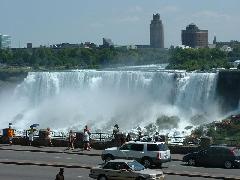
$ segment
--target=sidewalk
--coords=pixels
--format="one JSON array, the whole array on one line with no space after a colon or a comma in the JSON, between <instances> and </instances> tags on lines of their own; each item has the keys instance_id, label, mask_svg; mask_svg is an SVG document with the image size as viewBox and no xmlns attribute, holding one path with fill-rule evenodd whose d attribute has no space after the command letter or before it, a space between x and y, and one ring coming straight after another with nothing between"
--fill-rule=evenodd
<instances>
[{"instance_id":1,"label":"sidewalk","mask_svg":"<svg viewBox=\"0 0 240 180\"><path fill-rule=\"evenodd\" d=\"M0 144L0 151L3 150L21 151L39 152L52 153L59 153L76 154L80 155L97 156L101 156L102 150L99 150L91 149L91 151L85 151L81 149L78 148L73 150L69 150L65 147L48 147L42 146L38 147L30 146L12 145L11 146L7 144ZM184 155L178 154L171 154L173 162L174 161L181 161L183 156Z\"/></svg>"}]
</instances>

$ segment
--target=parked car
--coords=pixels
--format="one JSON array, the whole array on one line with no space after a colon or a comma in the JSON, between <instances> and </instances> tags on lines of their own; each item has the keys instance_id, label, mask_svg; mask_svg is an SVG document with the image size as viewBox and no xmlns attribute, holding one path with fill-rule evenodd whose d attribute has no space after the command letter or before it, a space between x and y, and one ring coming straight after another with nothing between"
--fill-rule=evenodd
<instances>
[{"instance_id":1,"label":"parked car","mask_svg":"<svg viewBox=\"0 0 240 180\"><path fill-rule=\"evenodd\" d=\"M141 163L147 168L151 167L153 165L161 166L162 164L163 163L171 161L171 156L170 151L167 145L163 142L137 142L131 141L133 142L128 142L124 144L119 148L120 147L114 147L105 149L102 153L102 160L107 161L114 159L134 159Z\"/></svg>"},{"instance_id":2,"label":"parked car","mask_svg":"<svg viewBox=\"0 0 240 180\"><path fill-rule=\"evenodd\" d=\"M188 154L183 157L183 162L187 162L189 165L193 165L212 166L222 166L228 169L234 167L240 167L240 149L236 147L218 146L210 146L210 147L200 151L191 153Z\"/></svg>"},{"instance_id":3,"label":"parked car","mask_svg":"<svg viewBox=\"0 0 240 180\"><path fill-rule=\"evenodd\" d=\"M130 160L118 159L116 160L112 160L108 161L105 165L92 168L90 171L89 177L100 180L109 180L113 179L122 180L131 180L129 179L136 180L163 180L166 178L161 170L144 169L146 168L138 162L134 160Z\"/></svg>"}]
</instances>

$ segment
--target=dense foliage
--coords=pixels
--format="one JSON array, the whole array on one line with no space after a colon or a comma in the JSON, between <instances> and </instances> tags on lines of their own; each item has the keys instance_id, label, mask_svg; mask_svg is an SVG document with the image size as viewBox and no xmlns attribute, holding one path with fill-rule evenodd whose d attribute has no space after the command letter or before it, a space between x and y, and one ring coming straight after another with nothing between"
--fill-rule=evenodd
<instances>
[{"instance_id":1,"label":"dense foliage","mask_svg":"<svg viewBox=\"0 0 240 180\"><path fill-rule=\"evenodd\" d=\"M130 50L122 48L93 48L95 49L87 48L67 48L55 49L51 48L41 47L42 48L26 49L14 49L0 50L0 63L10 66L28 66L33 68L38 69L39 67L48 69L55 68L69 69L70 68L96 68L104 66L115 65L136 65L154 63L164 63L168 62L169 57L168 50L162 49L142 49Z\"/></svg>"},{"instance_id":2,"label":"dense foliage","mask_svg":"<svg viewBox=\"0 0 240 180\"><path fill-rule=\"evenodd\" d=\"M214 122L207 124L202 125L197 127L197 128L192 131L192 135L197 138L199 138L203 136L208 136L213 138L213 142L217 144L217 143L222 144L239 144L240 142L240 115L235 115L237 116L232 116L225 119L220 122Z\"/></svg>"},{"instance_id":3,"label":"dense foliage","mask_svg":"<svg viewBox=\"0 0 240 180\"><path fill-rule=\"evenodd\" d=\"M166 68L173 69L184 69L189 71L196 70L209 70L213 68L229 68L229 65L227 59L227 54L224 52L216 48L212 49L207 48L193 49L192 48L184 49L180 48L170 49L171 54L170 63L168 67Z\"/></svg>"},{"instance_id":4,"label":"dense foliage","mask_svg":"<svg viewBox=\"0 0 240 180\"><path fill-rule=\"evenodd\" d=\"M233 47L233 51L229 52L228 55L229 61L231 61L231 62L236 60L240 60L240 45L236 45Z\"/></svg>"}]
</instances>

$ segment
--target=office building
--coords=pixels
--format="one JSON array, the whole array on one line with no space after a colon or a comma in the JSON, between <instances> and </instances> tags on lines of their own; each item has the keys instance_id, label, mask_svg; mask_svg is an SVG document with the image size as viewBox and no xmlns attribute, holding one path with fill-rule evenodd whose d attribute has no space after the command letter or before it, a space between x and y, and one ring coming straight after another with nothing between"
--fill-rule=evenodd
<instances>
[{"instance_id":1,"label":"office building","mask_svg":"<svg viewBox=\"0 0 240 180\"><path fill-rule=\"evenodd\" d=\"M102 47L107 48L115 46L114 45L114 44L111 39L105 38L103 38L103 43Z\"/></svg>"},{"instance_id":2,"label":"office building","mask_svg":"<svg viewBox=\"0 0 240 180\"><path fill-rule=\"evenodd\" d=\"M151 20L150 29L150 44L151 48L164 48L164 33L162 21L160 18L160 14L153 14L153 19Z\"/></svg>"},{"instance_id":3,"label":"office building","mask_svg":"<svg viewBox=\"0 0 240 180\"><path fill-rule=\"evenodd\" d=\"M32 49L32 43L27 43L27 47L28 49Z\"/></svg>"},{"instance_id":4,"label":"office building","mask_svg":"<svg viewBox=\"0 0 240 180\"><path fill-rule=\"evenodd\" d=\"M4 35L0 34L0 49L10 48L11 46L11 36L7 35Z\"/></svg>"},{"instance_id":5,"label":"office building","mask_svg":"<svg viewBox=\"0 0 240 180\"><path fill-rule=\"evenodd\" d=\"M208 30L200 30L196 25L192 23L186 27L186 30L182 30L182 35L181 33L182 41L182 45L188 46L192 48L201 48L208 47Z\"/></svg>"}]
</instances>

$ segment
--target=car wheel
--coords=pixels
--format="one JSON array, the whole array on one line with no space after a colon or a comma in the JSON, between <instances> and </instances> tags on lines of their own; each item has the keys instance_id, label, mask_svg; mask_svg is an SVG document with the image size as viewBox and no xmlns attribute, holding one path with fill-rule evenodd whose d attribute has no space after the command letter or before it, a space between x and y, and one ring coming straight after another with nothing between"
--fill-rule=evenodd
<instances>
[{"instance_id":1,"label":"car wheel","mask_svg":"<svg viewBox=\"0 0 240 180\"><path fill-rule=\"evenodd\" d=\"M151 167L152 163L151 159L149 158L143 158L142 163L145 168L147 168Z\"/></svg>"},{"instance_id":2,"label":"car wheel","mask_svg":"<svg viewBox=\"0 0 240 180\"><path fill-rule=\"evenodd\" d=\"M107 177L104 175L99 175L97 179L98 180L107 180Z\"/></svg>"},{"instance_id":3,"label":"car wheel","mask_svg":"<svg viewBox=\"0 0 240 180\"><path fill-rule=\"evenodd\" d=\"M197 165L196 164L196 163L194 159L189 159L188 161L188 165L193 166Z\"/></svg>"},{"instance_id":4,"label":"car wheel","mask_svg":"<svg viewBox=\"0 0 240 180\"><path fill-rule=\"evenodd\" d=\"M226 161L224 162L224 166L226 169L230 169L232 166L232 162L230 161Z\"/></svg>"},{"instance_id":5,"label":"car wheel","mask_svg":"<svg viewBox=\"0 0 240 180\"><path fill-rule=\"evenodd\" d=\"M107 162L114 159L112 155L106 155L105 160L105 162Z\"/></svg>"}]
</instances>

